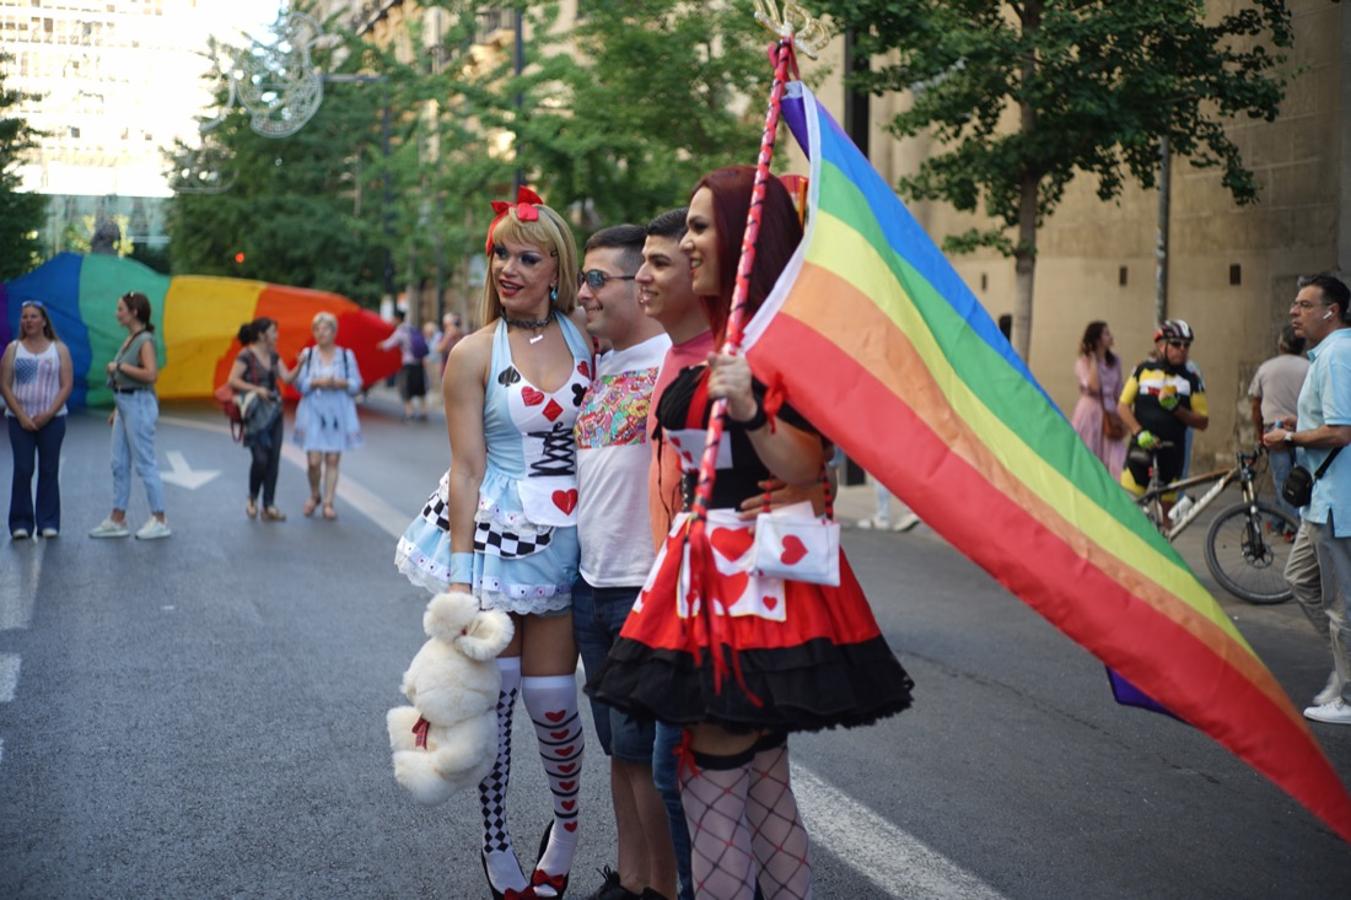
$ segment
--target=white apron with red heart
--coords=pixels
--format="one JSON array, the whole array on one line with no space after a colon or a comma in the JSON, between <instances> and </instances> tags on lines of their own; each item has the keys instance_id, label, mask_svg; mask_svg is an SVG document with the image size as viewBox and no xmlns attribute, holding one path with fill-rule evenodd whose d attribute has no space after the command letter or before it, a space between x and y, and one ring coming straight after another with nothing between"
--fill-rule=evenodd
<instances>
[{"instance_id":1,"label":"white apron with red heart","mask_svg":"<svg viewBox=\"0 0 1351 900\"><path fill-rule=\"evenodd\" d=\"M734 510L710 510L706 529L714 563L724 596L737 598L728 606L715 600L715 614L734 616L755 616L778 622L786 621L786 605L783 579L763 574L754 565L754 522L741 519ZM700 600L690 601L690 565L688 545L684 535L690 513L681 513L676 518L669 536L659 551L647 582L634 604L634 610L641 613L645 596L653 589L672 551L682 553L676 609L680 618L688 618L700 611Z\"/></svg>"},{"instance_id":2,"label":"white apron with red heart","mask_svg":"<svg viewBox=\"0 0 1351 900\"><path fill-rule=\"evenodd\" d=\"M536 526L575 527L578 496L574 441L572 428L581 399L590 380L587 363L578 363L568 380L557 390L547 395L522 379L507 388L507 403L509 412L520 433L520 446L526 477L515 482L525 518Z\"/></svg>"}]
</instances>

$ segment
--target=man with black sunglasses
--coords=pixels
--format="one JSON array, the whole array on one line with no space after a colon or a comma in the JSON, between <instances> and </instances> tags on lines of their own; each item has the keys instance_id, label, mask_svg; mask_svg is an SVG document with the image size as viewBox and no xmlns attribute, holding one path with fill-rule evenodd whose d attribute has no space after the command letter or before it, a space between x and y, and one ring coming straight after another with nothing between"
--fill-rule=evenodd
<instances>
[{"instance_id":1,"label":"man with black sunglasses","mask_svg":"<svg viewBox=\"0 0 1351 900\"><path fill-rule=\"evenodd\" d=\"M585 312L587 332L602 346L589 387L581 397L574 433L577 442L579 577L573 589L573 630L588 678L600 669L648 575L655 556L648 528L648 475L652 452L648 430L649 406L662 361L671 343L660 323L644 314L634 277L642 262L646 230L632 224L601 229L588 240L578 281L578 302ZM666 807L652 779L655 725L591 700L598 741L610 759L612 799L618 839L617 872L605 870L605 882L590 896L607 900L674 897L677 872Z\"/></svg>"},{"instance_id":2,"label":"man with black sunglasses","mask_svg":"<svg viewBox=\"0 0 1351 900\"><path fill-rule=\"evenodd\" d=\"M1151 452L1156 452L1160 479L1166 483L1181 477L1186 465L1188 428L1203 430L1208 426L1208 409L1203 381L1198 371L1189 364L1189 350L1195 334L1184 320L1168 320L1158 330L1162 346L1157 359L1151 358L1139 364L1125 384L1117 408L1131 435L1126 463L1120 482L1136 496L1143 494L1148 484ZM1166 493L1163 499L1165 510L1170 510L1177 497Z\"/></svg>"}]
</instances>

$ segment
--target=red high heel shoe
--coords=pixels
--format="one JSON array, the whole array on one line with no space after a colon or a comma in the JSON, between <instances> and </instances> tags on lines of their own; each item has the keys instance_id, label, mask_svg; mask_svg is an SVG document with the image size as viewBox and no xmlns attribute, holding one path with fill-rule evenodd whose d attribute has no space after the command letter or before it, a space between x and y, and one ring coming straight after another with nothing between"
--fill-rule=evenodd
<instances>
[{"instance_id":1,"label":"red high heel shoe","mask_svg":"<svg viewBox=\"0 0 1351 900\"><path fill-rule=\"evenodd\" d=\"M570 877L570 872L552 876L540 869L538 860L543 856L548 844L554 822L551 819L541 839L538 851L536 867L531 876L530 881L531 896L543 900L562 900L566 893ZM556 892L551 895L542 895L535 892L536 888L546 886Z\"/></svg>"}]
</instances>

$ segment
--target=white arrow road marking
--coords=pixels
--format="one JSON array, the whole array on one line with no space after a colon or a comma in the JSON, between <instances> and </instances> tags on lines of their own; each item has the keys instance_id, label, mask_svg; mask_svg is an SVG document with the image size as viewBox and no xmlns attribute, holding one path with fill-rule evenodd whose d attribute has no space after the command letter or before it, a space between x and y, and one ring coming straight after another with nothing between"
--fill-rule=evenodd
<instances>
[{"instance_id":1,"label":"white arrow road marking","mask_svg":"<svg viewBox=\"0 0 1351 900\"><path fill-rule=\"evenodd\" d=\"M166 456L172 469L168 472L161 471L161 480L192 490L196 490L220 475L220 470L191 470L183 454L178 451L167 451Z\"/></svg>"},{"instance_id":2,"label":"white arrow road marking","mask_svg":"<svg viewBox=\"0 0 1351 900\"><path fill-rule=\"evenodd\" d=\"M0 704L12 701L16 693L19 677L21 658L16 654L0 654Z\"/></svg>"}]
</instances>

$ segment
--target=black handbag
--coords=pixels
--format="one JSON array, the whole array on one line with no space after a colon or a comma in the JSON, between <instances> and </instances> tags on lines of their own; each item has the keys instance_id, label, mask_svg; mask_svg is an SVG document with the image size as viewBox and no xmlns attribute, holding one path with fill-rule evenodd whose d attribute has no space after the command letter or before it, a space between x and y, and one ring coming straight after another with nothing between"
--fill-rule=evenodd
<instances>
[{"instance_id":1,"label":"black handbag","mask_svg":"<svg viewBox=\"0 0 1351 900\"><path fill-rule=\"evenodd\" d=\"M1315 472L1311 473L1305 466L1294 465L1282 485L1281 492L1282 498L1292 506L1301 508L1310 504L1314 482L1322 477L1342 448L1337 446L1327 457Z\"/></svg>"}]
</instances>

